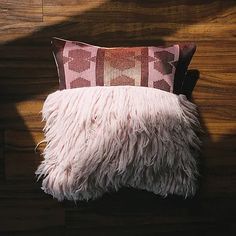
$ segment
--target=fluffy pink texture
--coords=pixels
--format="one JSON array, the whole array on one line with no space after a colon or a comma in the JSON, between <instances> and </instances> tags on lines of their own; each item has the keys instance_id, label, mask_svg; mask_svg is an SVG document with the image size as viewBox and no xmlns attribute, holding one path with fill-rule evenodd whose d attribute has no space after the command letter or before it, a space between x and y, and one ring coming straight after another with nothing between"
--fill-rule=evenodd
<instances>
[{"instance_id":1,"label":"fluffy pink texture","mask_svg":"<svg viewBox=\"0 0 236 236\"><path fill-rule=\"evenodd\" d=\"M197 165L196 160L199 148L199 140L197 134L200 127L197 117L196 106L190 102L182 95L178 96L158 89L144 87L124 86L98 87L78 88L58 91L49 95L44 104L42 114L46 122L44 130L47 144L44 153L44 159L36 172L39 177L43 177L42 188L45 192L51 194L59 200L67 199L72 200L94 199L109 191L115 191L124 186L147 190L163 196L170 194L189 196L193 195L196 190Z\"/></svg>"}]
</instances>

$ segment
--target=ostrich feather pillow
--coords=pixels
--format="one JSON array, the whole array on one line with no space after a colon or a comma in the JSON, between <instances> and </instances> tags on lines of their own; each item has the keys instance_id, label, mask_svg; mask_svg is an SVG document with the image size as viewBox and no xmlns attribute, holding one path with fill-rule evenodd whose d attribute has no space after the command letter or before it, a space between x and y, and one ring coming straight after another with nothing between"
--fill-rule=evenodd
<instances>
[{"instance_id":1,"label":"ostrich feather pillow","mask_svg":"<svg viewBox=\"0 0 236 236\"><path fill-rule=\"evenodd\" d=\"M171 194L181 195L186 197L194 194L196 190L196 179L198 175L197 162L200 141L197 134L200 128L195 105L187 100L184 95L177 95L157 89L138 86L96 86L56 91L48 96L43 106L42 115L46 123L44 128L46 145L43 155L44 159L36 171L38 178L42 178L42 189L60 201L65 199L74 200L84 200L95 199L110 191L116 191L122 187L131 187L146 190L164 196Z\"/></svg>"},{"instance_id":2,"label":"ostrich feather pillow","mask_svg":"<svg viewBox=\"0 0 236 236\"><path fill-rule=\"evenodd\" d=\"M58 72L60 85L60 89L95 86L102 86L127 85L151 87L161 89L169 92L180 93L184 77L188 66L195 51L196 47L193 43L179 45L178 44L167 47L124 47L110 48L100 47L76 41L71 41L55 38L53 38L52 43L54 57L56 61Z\"/></svg>"}]
</instances>

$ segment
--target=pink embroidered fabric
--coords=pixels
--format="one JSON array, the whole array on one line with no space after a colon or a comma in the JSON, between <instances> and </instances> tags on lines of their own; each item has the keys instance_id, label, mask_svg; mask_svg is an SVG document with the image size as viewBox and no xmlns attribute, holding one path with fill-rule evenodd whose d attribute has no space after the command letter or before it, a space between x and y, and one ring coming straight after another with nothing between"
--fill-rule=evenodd
<instances>
[{"instance_id":1,"label":"pink embroidered fabric","mask_svg":"<svg viewBox=\"0 0 236 236\"><path fill-rule=\"evenodd\" d=\"M176 75L176 70L180 55L180 45L175 45L167 47L126 47L108 48L95 46L80 42L75 41L71 41L54 38L52 42L54 55L57 64L60 83L60 89L67 89L80 87L99 86L108 86L127 85L151 87L164 90L172 93L174 89L174 79Z\"/></svg>"}]
</instances>

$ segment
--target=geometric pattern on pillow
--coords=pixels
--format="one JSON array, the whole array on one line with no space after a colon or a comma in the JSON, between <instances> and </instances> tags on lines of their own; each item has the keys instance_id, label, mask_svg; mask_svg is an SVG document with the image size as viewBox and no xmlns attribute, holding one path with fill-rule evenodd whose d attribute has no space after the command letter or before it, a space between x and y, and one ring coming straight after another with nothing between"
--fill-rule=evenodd
<instances>
[{"instance_id":1,"label":"geometric pattern on pillow","mask_svg":"<svg viewBox=\"0 0 236 236\"><path fill-rule=\"evenodd\" d=\"M53 37L51 42L59 78L59 88L63 89L88 86L121 85L132 84L157 88L167 91L173 91L173 93L178 94L183 93L183 87L185 83L189 84L189 77L186 77L187 69L196 50L196 45L193 43L182 43L164 48L160 46L158 47L120 47L112 48L100 47L91 45L77 41L71 41ZM172 73L168 73L172 70Z\"/></svg>"},{"instance_id":2,"label":"geometric pattern on pillow","mask_svg":"<svg viewBox=\"0 0 236 236\"><path fill-rule=\"evenodd\" d=\"M108 48L95 46L75 41L61 40L59 50L54 50L55 58L57 62L60 81L60 89L65 89L81 87L100 86L110 86L127 85L151 87L161 89L169 92L173 92L174 81L175 73L179 58L179 45L175 45L168 47L126 47ZM57 46L54 40L54 46Z\"/></svg>"},{"instance_id":3,"label":"geometric pattern on pillow","mask_svg":"<svg viewBox=\"0 0 236 236\"><path fill-rule=\"evenodd\" d=\"M177 45L167 48L146 47L124 48L105 49L87 45L78 45L71 42L66 42L63 52L63 59L65 74L66 88L86 87L99 85L102 86L128 85L145 86L159 88L171 92L173 91L173 80L179 53Z\"/></svg>"}]
</instances>

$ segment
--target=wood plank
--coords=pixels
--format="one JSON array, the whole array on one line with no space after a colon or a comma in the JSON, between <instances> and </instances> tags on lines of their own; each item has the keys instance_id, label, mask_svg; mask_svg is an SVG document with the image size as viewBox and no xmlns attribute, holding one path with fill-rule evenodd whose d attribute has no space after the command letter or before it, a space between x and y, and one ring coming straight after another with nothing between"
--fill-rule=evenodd
<instances>
[{"instance_id":1,"label":"wood plank","mask_svg":"<svg viewBox=\"0 0 236 236\"><path fill-rule=\"evenodd\" d=\"M29 100L31 99L24 101L16 103L6 103L2 105L2 107L4 111L5 112L0 115L0 118L12 118L23 117L23 119L28 119L28 118L32 120L37 119L37 121L41 122L41 116L42 118L41 112L43 105L44 100L33 99ZM14 110L12 109L13 105L15 109Z\"/></svg>"},{"instance_id":2,"label":"wood plank","mask_svg":"<svg viewBox=\"0 0 236 236\"><path fill-rule=\"evenodd\" d=\"M47 70L52 69L53 72L56 66L52 54L50 46L49 48L50 43L49 41L47 45L40 47L32 47L22 46L21 50L15 46L4 46L0 47L0 51L3 55L2 59L0 59L0 67L3 71L3 74L1 76L9 77L9 72L13 69L20 71L24 69L25 73L30 70L39 70L39 74L41 69ZM232 49L236 43L232 41L222 45L222 41L218 41L214 43L214 47L209 46L209 42L196 42L197 46L197 51L194 56L191 64L190 69L197 69L202 72L211 71L219 72L235 73L236 71L234 68L233 64L236 59L236 52ZM165 44L170 44L175 42L168 42Z\"/></svg>"},{"instance_id":3,"label":"wood plank","mask_svg":"<svg viewBox=\"0 0 236 236\"><path fill-rule=\"evenodd\" d=\"M24 181L24 180L31 181L31 183L35 183L37 179L35 175L35 170L36 172L37 168L42 160L42 157L41 157L39 152L35 153L34 151L25 151L18 148L18 150L6 150L5 155L6 156L5 161L5 179L8 181L12 180L19 181L19 180Z\"/></svg>"},{"instance_id":4,"label":"wood plank","mask_svg":"<svg viewBox=\"0 0 236 236\"><path fill-rule=\"evenodd\" d=\"M8 181L7 183L1 184L0 189L0 217L1 221L0 228L0 232L5 231L17 231L38 230L53 227L60 227L64 226L64 211L61 204L54 200L43 192L40 188L39 184L24 183L19 181Z\"/></svg>"},{"instance_id":5,"label":"wood plank","mask_svg":"<svg viewBox=\"0 0 236 236\"><path fill-rule=\"evenodd\" d=\"M233 172L229 175L228 176L220 175L220 170L215 173L209 174L207 175L203 175L202 180L202 182L201 191L204 196L206 196L214 198L214 196L219 198L224 196L227 193L228 196L236 197L236 192L234 189L234 187L236 183L236 177L235 172ZM207 168L207 171L209 171L209 168ZM222 167L221 170L222 172Z\"/></svg>"},{"instance_id":6,"label":"wood plank","mask_svg":"<svg viewBox=\"0 0 236 236\"><path fill-rule=\"evenodd\" d=\"M20 22L40 22L43 20L42 3L43 5L42 0L21 0L20 5L18 0L1 0L0 11L1 18L0 19L0 25L2 24L1 23Z\"/></svg>"},{"instance_id":7,"label":"wood plank","mask_svg":"<svg viewBox=\"0 0 236 236\"><path fill-rule=\"evenodd\" d=\"M14 230L0 231L0 234L6 236L4 235L15 236L49 236L54 235L61 236L65 236L65 231L66 233L65 227L57 226L55 227L48 227L44 229L40 229L26 230L26 229L22 231Z\"/></svg>"},{"instance_id":8,"label":"wood plank","mask_svg":"<svg viewBox=\"0 0 236 236\"><path fill-rule=\"evenodd\" d=\"M6 130L5 135L5 172L6 180L10 180L15 179L15 180L26 179L33 181L31 182L36 182L35 172L38 166L42 160L42 156L40 155L42 151L45 146L44 144L41 145L35 150L37 143L43 140L43 133L34 131L35 132L30 132L26 130Z\"/></svg>"},{"instance_id":9,"label":"wood plank","mask_svg":"<svg viewBox=\"0 0 236 236\"><path fill-rule=\"evenodd\" d=\"M215 135L217 138L220 134L222 136L230 134L234 134L236 129L236 122L234 121L228 120L230 121L225 120L207 121L207 118L203 118L201 122L203 125L205 133L206 132L210 134L213 139L215 139ZM41 118L39 115L37 118L27 119L24 120L24 118L20 120L15 118L9 119L10 120L4 119L1 120L5 122L2 126L8 129L30 129L29 133L36 131L42 131L44 124L45 123L41 122Z\"/></svg>"},{"instance_id":10,"label":"wood plank","mask_svg":"<svg viewBox=\"0 0 236 236\"><path fill-rule=\"evenodd\" d=\"M198 109L201 116L206 123L210 122L214 122L223 123L229 121L236 121L236 105L231 101L232 97L228 96L228 100L217 100L219 99L213 100L208 98L207 100L201 99L194 99L195 103L198 105ZM6 102L6 103L2 105L2 111L3 111L0 115L0 119L5 119L7 123L7 119L16 119L19 117L24 120L41 122L42 115L41 112L46 97L42 99L29 99L25 101L14 103L10 102ZM214 110L212 110L212 106L214 106ZM14 107L14 109L11 108Z\"/></svg>"},{"instance_id":11,"label":"wood plank","mask_svg":"<svg viewBox=\"0 0 236 236\"><path fill-rule=\"evenodd\" d=\"M221 100L217 100L213 102L199 101L198 99L196 102L197 106L198 104L198 109L201 117L206 123L215 122L223 124L227 122L236 121L236 106L229 101ZM214 105L214 111L212 108ZM223 104L221 103L224 103L224 106L222 107Z\"/></svg>"},{"instance_id":12,"label":"wood plank","mask_svg":"<svg viewBox=\"0 0 236 236\"><path fill-rule=\"evenodd\" d=\"M30 45L21 46L11 45L1 45L0 50L1 56L0 60L3 62L6 61L11 62L15 62L15 63L23 61L28 61L26 62L33 61L41 62L44 61L51 62L53 61L53 57L50 42L49 40L48 45L44 45L40 46L38 45L34 46Z\"/></svg>"},{"instance_id":13,"label":"wood plank","mask_svg":"<svg viewBox=\"0 0 236 236\"><path fill-rule=\"evenodd\" d=\"M34 151L36 144L43 140L43 132L41 131L36 131L30 132L27 130L23 130L7 129L5 132L5 147L7 147L7 149L13 150L30 151Z\"/></svg>"},{"instance_id":14,"label":"wood plank","mask_svg":"<svg viewBox=\"0 0 236 236\"><path fill-rule=\"evenodd\" d=\"M1 83L2 85L1 90L0 88L1 94L1 96L6 102L10 100L14 102L24 101L29 100L34 98L39 99L44 99L48 96L47 95L58 90L58 78L49 76L47 77L47 73L45 70L45 75L46 77L42 76L41 78L34 77L34 80L26 79L15 79L14 82L12 80L12 86L10 86L10 81L8 85L5 83ZM14 111L15 107L11 102L11 106ZM2 100L0 105L5 106Z\"/></svg>"},{"instance_id":15,"label":"wood plank","mask_svg":"<svg viewBox=\"0 0 236 236\"><path fill-rule=\"evenodd\" d=\"M41 144L38 148L36 153L34 152L36 144L43 140L44 136L42 130L33 130L35 129L27 130L15 130L6 130L5 139L5 146L7 152L12 152L12 154L19 152L27 152L27 155L31 153L33 157L38 159L37 154L41 152L45 146L45 144ZM209 160L213 161L219 159L222 165L227 165L228 162L223 163L223 159L232 159L232 161L236 161L235 155L236 149L234 145L235 139L235 134L234 133L230 134L223 134L225 135L217 134L215 135L215 139L212 139L212 135L206 134L202 137L203 143L203 151L205 156ZM224 151L227 150L227 152Z\"/></svg>"},{"instance_id":16,"label":"wood plank","mask_svg":"<svg viewBox=\"0 0 236 236\"><path fill-rule=\"evenodd\" d=\"M35 154L34 151L36 144L43 140L44 136L43 131L39 129L40 130L36 129L31 128L33 129L27 130L7 129L5 133L5 142L4 146L8 149L5 151L27 151L32 152L33 156ZM229 151L224 155L225 157L229 156L235 152L234 142L235 140L235 133L225 133L223 136L220 132L220 134L215 134L215 140L210 134L206 134L202 137L204 145L204 151L208 151L208 155L211 155L211 157L215 157L220 156L220 158L223 153L225 149ZM41 152L44 147L44 144L43 144L39 146L37 150ZM215 143L220 143L220 145L215 145ZM218 152L221 150L223 152Z\"/></svg>"},{"instance_id":17,"label":"wood plank","mask_svg":"<svg viewBox=\"0 0 236 236\"><path fill-rule=\"evenodd\" d=\"M234 121L230 121L232 122L223 122L225 123L219 122L205 123L206 127L207 127L207 131L210 135L214 136L215 135L222 135L222 136L226 135L235 134L236 128L236 122ZM204 123L204 120L203 121Z\"/></svg>"},{"instance_id":18,"label":"wood plank","mask_svg":"<svg viewBox=\"0 0 236 236\"><path fill-rule=\"evenodd\" d=\"M77 21L79 16L85 18L86 22L104 22L104 14L109 22L120 22L125 23L138 22L141 18L143 22L159 22L194 23L201 21L214 22L220 22L235 23L235 2L232 0L224 2L218 0L212 1L183 1L173 0L167 3L165 0L155 1L148 1L144 3L140 1L120 1L112 2L104 0L89 1L83 0L82 1L76 0L62 1L64 0L45 0L43 10L44 20L48 22L68 21ZM119 17L124 14L125 14L125 17Z\"/></svg>"},{"instance_id":19,"label":"wood plank","mask_svg":"<svg viewBox=\"0 0 236 236\"><path fill-rule=\"evenodd\" d=\"M179 230L175 227L182 227L183 223L187 228L192 228L192 231L202 228L206 230L210 226L217 224L217 222L222 222L233 223L234 215L231 215L235 209L235 205L233 204L233 210L229 204L234 202L232 197L226 198L198 198L186 200L173 198L172 197L164 199L150 193L124 189L115 194L106 195L99 200L86 204L82 203L76 208L71 204L66 204L66 221L68 228L80 230L84 230L94 229L99 230L111 228L115 231L117 229L137 229L138 231L148 227L152 228L156 225L156 230L163 227L166 232ZM228 214L223 210L227 208Z\"/></svg>"},{"instance_id":20,"label":"wood plank","mask_svg":"<svg viewBox=\"0 0 236 236\"><path fill-rule=\"evenodd\" d=\"M52 63L54 63L50 41L48 37L44 44L28 45L23 45L11 44L1 45L0 50L1 56L0 61L3 62L13 63L22 62L24 59L28 62L36 61L41 63L44 61ZM197 50L195 54L202 57L207 56L215 56L217 60L217 58L223 56L236 56L236 52L233 49L235 44L234 40L227 39L218 41L214 41L214 45L211 41L198 41L196 38L194 41L197 46ZM164 45L173 45L179 42L175 40L173 41L166 41ZM157 42L152 45L159 46ZM79 40L79 38L74 38L74 40ZM133 44L137 45L134 41ZM129 45L132 46L132 44ZM17 68L17 63L16 66Z\"/></svg>"},{"instance_id":21,"label":"wood plank","mask_svg":"<svg viewBox=\"0 0 236 236\"><path fill-rule=\"evenodd\" d=\"M204 100L199 103L198 109L200 110L201 122L204 128L209 134L213 135L225 135L230 134L235 132L236 128L236 108L234 104L230 101L227 102L222 100L208 100L210 101L204 104ZM16 105L6 103L5 106L3 104L3 112L0 117L1 123L0 127L4 128L13 129L23 129L21 130L29 129L41 131L44 125L44 122L42 122L42 115L40 114L43 104L43 100L31 100L24 102L14 104ZM221 108L223 104L224 108ZM198 105L199 100L196 104ZM214 109L211 108L214 106Z\"/></svg>"},{"instance_id":22,"label":"wood plank","mask_svg":"<svg viewBox=\"0 0 236 236\"><path fill-rule=\"evenodd\" d=\"M214 224L207 223L209 224L198 224L198 228L190 225L185 225L184 227L180 224L174 225L166 224L155 226L156 224L152 225L137 227L123 227L104 227L98 228L84 229L69 228L67 231L69 236L77 236L78 234L82 236L92 236L96 234L98 236L110 235L119 236L121 235L126 236L142 236L146 235L151 236L155 236L158 234L162 234L166 236L172 236L173 234L176 236L185 236L189 235L193 236L204 235L209 235L220 236L224 234L229 235L233 235L235 231L232 231L233 225L228 223L229 224L219 222Z\"/></svg>"},{"instance_id":23,"label":"wood plank","mask_svg":"<svg viewBox=\"0 0 236 236\"><path fill-rule=\"evenodd\" d=\"M234 102L236 98L235 89L236 88L235 73L219 73L213 72L209 71L211 72L200 72L200 77L195 88L194 87L193 96L194 101L198 101L202 104L205 100L207 103L211 103L211 101L217 101L220 106L220 102L221 100L223 103L221 103L223 106L224 100L227 104L235 104ZM229 101L227 100L231 100L231 102Z\"/></svg>"},{"instance_id":24,"label":"wood plank","mask_svg":"<svg viewBox=\"0 0 236 236\"><path fill-rule=\"evenodd\" d=\"M5 178L5 161L4 148L5 144L4 137L4 130L2 129L0 129L0 182L4 180Z\"/></svg>"},{"instance_id":25,"label":"wood plank","mask_svg":"<svg viewBox=\"0 0 236 236\"><path fill-rule=\"evenodd\" d=\"M103 46L143 45L148 45L165 44L166 41L176 41L180 42L187 41L192 41L193 39L197 39L197 41L206 41L210 42L212 40L216 41L228 39L235 41L235 33L236 23L199 23L192 25L181 23L139 23L141 22L133 23L110 23L109 21L101 23L85 23L83 17L76 22L65 22L52 25L44 22L40 23L20 23L0 26L2 32L1 43L7 43L11 44L10 41L14 41L14 45L39 45L45 44L45 42L50 42L50 38L55 36L65 38L65 31L66 33L66 39L83 41L96 44ZM26 36L30 34L30 38Z\"/></svg>"},{"instance_id":26,"label":"wood plank","mask_svg":"<svg viewBox=\"0 0 236 236\"><path fill-rule=\"evenodd\" d=\"M25 120L25 121L21 119L22 120L16 119L10 119L10 120L5 122L5 124L0 124L0 128L13 129L22 129L29 130L29 134L30 133L34 131L42 131L43 127L44 127L44 123L40 122L40 117L36 120L37 119L31 120Z\"/></svg>"},{"instance_id":27,"label":"wood plank","mask_svg":"<svg viewBox=\"0 0 236 236\"><path fill-rule=\"evenodd\" d=\"M200 56L196 53L192 60L191 65L189 68L192 69L192 68L196 68L200 71L205 72L213 72L211 71L218 72L222 72L235 73L236 71L236 70L233 66L234 61L236 61L236 56L229 56L225 55L219 56L217 57L216 55L212 56Z\"/></svg>"}]
</instances>

